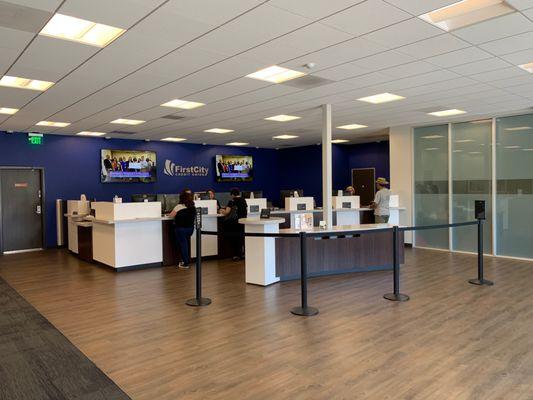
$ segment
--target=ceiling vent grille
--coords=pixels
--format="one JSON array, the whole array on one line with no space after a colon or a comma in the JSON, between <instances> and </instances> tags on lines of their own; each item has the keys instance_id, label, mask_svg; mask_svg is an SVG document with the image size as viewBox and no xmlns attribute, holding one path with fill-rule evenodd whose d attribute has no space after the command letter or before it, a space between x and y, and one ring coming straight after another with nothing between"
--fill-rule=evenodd
<instances>
[{"instance_id":1,"label":"ceiling vent grille","mask_svg":"<svg viewBox=\"0 0 533 400\"><path fill-rule=\"evenodd\" d=\"M185 117L177 115L175 115L169 114L171 115L162 116L161 118L165 119L176 120L180 120L185 119Z\"/></svg>"},{"instance_id":2,"label":"ceiling vent grille","mask_svg":"<svg viewBox=\"0 0 533 400\"><path fill-rule=\"evenodd\" d=\"M302 77L284 82L283 85L285 85L304 90L310 89L334 83L334 81L323 78L316 76L311 75L307 75Z\"/></svg>"}]
</instances>

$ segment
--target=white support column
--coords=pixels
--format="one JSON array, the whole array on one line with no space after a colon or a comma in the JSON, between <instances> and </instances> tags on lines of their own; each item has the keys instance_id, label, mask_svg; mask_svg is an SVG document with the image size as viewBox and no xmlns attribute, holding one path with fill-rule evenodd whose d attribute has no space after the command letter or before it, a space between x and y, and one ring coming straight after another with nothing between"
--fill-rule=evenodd
<instances>
[{"instance_id":1,"label":"white support column","mask_svg":"<svg viewBox=\"0 0 533 400\"><path fill-rule=\"evenodd\" d=\"M328 229L331 229L333 220L332 211L332 150L331 146L332 126L332 111L331 104L324 104L322 107L322 169L323 191L323 218Z\"/></svg>"}]
</instances>

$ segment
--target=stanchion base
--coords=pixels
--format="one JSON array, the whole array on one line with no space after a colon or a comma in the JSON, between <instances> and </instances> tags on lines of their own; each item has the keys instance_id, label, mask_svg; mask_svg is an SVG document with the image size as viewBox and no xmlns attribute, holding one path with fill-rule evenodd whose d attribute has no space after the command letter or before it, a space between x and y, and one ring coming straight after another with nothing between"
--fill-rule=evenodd
<instances>
[{"instance_id":1,"label":"stanchion base","mask_svg":"<svg viewBox=\"0 0 533 400\"><path fill-rule=\"evenodd\" d=\"M207 298L201 298L199 299L197 298L193 298L186 301L186 305L193 306L193 307L206 306L212 303L211 299Z\"/></svg>"},{"instance_id":2,"label":"stanchion base","mask_svg":"<svg viewBox=\"0 0 533 400\"><path fill-rule=\"evenodd\" d=\"M482 285L491 286L495 284L492 281L484 279L480 279L482 280L475 278L477 279L472 279L468 280L469 283L475 285Z\"/></svg>"},{"instance_id":3,"label":"stanchion base","mask_svg":"<svg viewBox=\"0 0 533 400\"><path fill-rule=\"evenodd\" d=\"M399 302L407 301L410 299L408 295L402 294L401 293L397 295L394 293L388 293L383 296L383 297L388 300L393 301L401 301Z\"/></svg>"},{"instance_id":4,"label":"stanchion base","mask_svg":"<svg viewBox=\"0 0 533 400\"><path fill-rule=\"evenodd\" d=\"M320 311L316 308L312 307L304 307L306 308L300 307L295 307L291 309L291 313L295 315L304 316L313 316L318 314L319 312Z\"/></svg>"}]
</instances>

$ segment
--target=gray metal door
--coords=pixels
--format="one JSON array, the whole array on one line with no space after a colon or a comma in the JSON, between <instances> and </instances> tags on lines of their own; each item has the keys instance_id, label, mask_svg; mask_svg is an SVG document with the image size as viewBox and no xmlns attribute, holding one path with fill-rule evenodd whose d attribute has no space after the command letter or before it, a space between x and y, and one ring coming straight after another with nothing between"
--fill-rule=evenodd
<instances>
[{"instance_id":1,"label":"gray metal door","mask_svg":"<svg viewBox=\"0 0 533 400\"><path fill-rule=\"evenodd\" d=\"M41 170L35 169L0 169L0 206L1 228L1 244L0 251L9 252L38 249L43 247L42 189Z\"/></svg>"}]
</instances>

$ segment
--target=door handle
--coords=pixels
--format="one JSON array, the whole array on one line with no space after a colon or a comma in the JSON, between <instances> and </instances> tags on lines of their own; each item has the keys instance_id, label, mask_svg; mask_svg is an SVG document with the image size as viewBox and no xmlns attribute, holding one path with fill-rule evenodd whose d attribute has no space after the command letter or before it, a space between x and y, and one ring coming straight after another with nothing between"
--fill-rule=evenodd
<instances>
[{"instance_id":1,"label":"door handle","mask_svg":"<svg viewBox=\"0 0 533 400\"><path fill-rule=\"evenodd\" d=\"M41 205L37 205L36 208L36 214L40 215L42 212L42 210Z\"/></svg>"}]
</instances>

